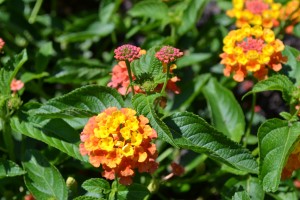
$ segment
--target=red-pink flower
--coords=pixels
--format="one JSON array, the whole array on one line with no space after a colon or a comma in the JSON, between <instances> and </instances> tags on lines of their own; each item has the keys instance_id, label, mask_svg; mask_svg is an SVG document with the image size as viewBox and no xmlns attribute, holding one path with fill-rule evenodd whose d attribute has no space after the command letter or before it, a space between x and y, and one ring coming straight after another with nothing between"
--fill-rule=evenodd
<instances>
[{"instance_id":1,"label":"red-pink flower","mask_svg":"<svg viewBox=\"0 0 300 200\"><path fill-rule=\"evenodd\" d=\"M2 50L5 44L4 40L1 38L0 39L0 50Z\"/></svg>"},{"instance_id":2,"label":"red-pink flower","mask_svg":"<svg viewBox=\"0 0 300 200\"><path fill-rule=\"evenodd\" d=\"M10 86L11 90L14 92L21 90L24 86L24 83L20 80L13 79Z\"/></svg>"},{"instance_id":3,"label":"red-pink flower","mask_svg":"<svg viewBox=\"0 0 300 200\"><path fill-rule=\"evenodd\" d=\"M128 60L130 62L134 60L139 58L141 55L140 50L141 52L141 48L133 45L128 44L124 44L126 45L123 45L114 50L115 55L114 57L119 61L124 61Z\"/></svg>"},{"instance_id":4,"label":"red-pink flower","mask_svg":"<svg viewBox=\"0 0 300 200\"><path fill-rule=\"evenodd\" d=\"M183 56L183 52L180 52L180 50L171 46L164 46L155 54L156 58L160 60L162 63L167 64L176 61L176 59L177 59Z\"/></svg>"},{"instance_id":5,"label":"red-pink flower","mask_svg":"<svg viewBox=\"0 0 300 200\"><path fill-rule=\"evenodd\" d=\"M174 162L172 162L171 165L172 171L175 176L181 176L184 172L185 170L183 169L185 168L180 165Z\"/></svg>"}]
</instances>

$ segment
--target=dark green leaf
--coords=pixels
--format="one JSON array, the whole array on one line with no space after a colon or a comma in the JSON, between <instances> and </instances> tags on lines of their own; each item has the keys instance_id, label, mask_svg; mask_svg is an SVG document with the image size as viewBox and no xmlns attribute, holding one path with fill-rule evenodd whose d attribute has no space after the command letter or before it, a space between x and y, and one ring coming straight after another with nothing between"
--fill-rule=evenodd
<instances>
[{"instance_id":1,"label":"dark green leaf","mask_svg":"<svg viewBox=\"0 0 300 200\"><path fill-rule=\"evenodd\" d=\"M160 94L156 94L148 96L147 96L143 94L138 94L133 97L132 102L133 107L135 108L138 113L138 114L143 115L149 119L151 125L156 131L158 135L158 138L163 140L169 143L174 146L177 146L174 142L172 135L169 129L165 123L161 121L155 112L153 105L155 100L159 97L161 97L161 95Z\"/></svg>"},{"instance_id":2,"label":"dark green leaf","mask_svg":"<svg viewBox=\"0 0 300 200\"><path fill-rule=\"evenodd\" d=\"M145 1L141 1L137 3L130 9L129 14L134 17L145 17L162 20L168 17L168 8L166 4L160 1L151 0L147 0Z\"/></svg>"},{"instance_id":3,"label":"dark green leaf","mask_svg":"<svg viewBox=\"0 0 300 200\"><path fill-rule=\"evenodd\" d=\"M26 49L25 49L19 54L18 54L11 58L10 59L5 65L4 67L0 69L0 85L1 91L0 89L0 94L5 95L10 95L10 84L13 79L22 66L27 60L28 58Z\"/></svg>"},{"instance_id":4,"label":"dark green leaf","mask_svg":"<svg viewBox=\"0 0 300 200\"><path fill-rule=\"evenodd\" d=\"M127 187L121 185L119 186L117 196L118 200L127 200L131 199L138 200L144 200L146 196L150 194L146 186L139 184L134 183Z\"/></svg>"},{"instance_id":5,"label":"dark green leaf","mask_svg":"<svg viewBox=\"0 0 300 200\"><path fill-rule=\"evenodd\" d=\"M244 114L239 104L235 98L231 91L224 87L215 80L217 79L211 79L208 83L203 89L204 96L208 102L211 113L213 123L216 128L221 132L222 132L234 141L239 142L241 138L244 133L245 127L245 123Z\"/></svg>"},{"instance_id":6,"label":"dark green leaf","mask_svg":"<svg viewBox=\"0 0 300 200\"><path fill-rule=\"evenodd\" d=\"M45 143L53 147L58 149L63 152L79 160L87 162L87 158L82 156L79 151L78 145L74 144L64 141L56 136L52 134L47 134L43 132L39 129L34 127L31 123L25 122L20 122L18 118L13 118L11 121L11 126L14 131L17 132L21 133L29 137L36 139Z\"/></svg>"},{"instance_id":7,"label":"dark green leaf","mask_svg":"<svg viewBox=\"0 0 300 200\"><path fill-rule=\"evenodd\" d=\"M256 84L254 86L252 90L246 94L245 94L243 98L246 96L248 96L250 94L255 93L272 90L277 90L282 92L284 100L285 100L288 102L290 102L292 92L295 88L295 87L291 81L290 82L289 78L283 75L274 75L265 80L260 81Z\"/></svg>"},{"instance_id":8,"label":"dark green leaf","mask_svg":"<svg viewBox=\"0 0 300 200\"><path fill-rule=\"evenodd\" d=\"M300 135L300 122L292 123L278 119L270 119L261 125L258 131L259 146L260 154L260 170L259 177L262 183L264 191L277 191L280 180L282 171L287 160L289 155L294 148L297 141Z\"/></svg>"},{"instance_id":9,"label":"dark green leaf","mask_svg":"<svg viewBox=\"0 0 300 200\"><path fill-rule=\"evenodd\" d=\"M97 178L93 178L88 180L87 180L83 182L82 187L89 192L93 193L102 194L107 194L111 191L109 182L103 179Z\"/></svg>"},{"instance_id":10,"label":"dark green leaf","mask_svg":"<svg viewBox=\"0 0 300 200\"><path fill-rule=\"evenodd\" d=\"M1 178L10 177L18 176L22 175L26 173L26 171L25 171L15 163L13 161L7 160L0 160L0 180Z\"/></svg>"},{"instance_id":11,"label":"dark green leaf","mask_svg":"<svg viewBox=\"0 0 300 200\"><path fill-rule=\"evenodd\" d=\"M194 54L184 55L182 58L178 59L178 61L176 63L178 67L178 69L185 67L191 66L191 65L199 63L208 59L211 58L212 54L210 53L192 53Z\"/></svg>"},{"instance_id":12,"label":"dark green leaf","mask_svg":"<svg viewBox=\"0 0 300 200\"><path fill-rule=\"evenodd\" d=\"M300 64L299 60L300 58L300 54L299 50L296 49L292 47L285 45L285 48L283 52L282 53L283 55L288 57L288 60L286 64L288 66L284 66L284 70L287 70L288 77L295 81L295 83L298 87L300 84Z\"/></svg>"},{"instance_id":13,"label":"dark green leaf","mask_svg":"<svg viewBox=\"0 0 300 200\"><path fill-rule=\"evenodd\" d=\"M25 155L25 159L23 165L27 172L25 176L25 183L27 187L36 199L53 199L68 200L68 193L65 181L57 169L47 161L47 159L41 155L38 151L28 150Z\"/></svg>"},{"instance_id":14,"label":"dark green leaf","mask_svg":"<svg viewBox=\"0 0 300 200\"><path fill-rule=\"evenodd\" d=\"M198 21L199 16L201 16L205 7L208 2L207 0L189 0L189 2L187 6L188 7L184 9L183 15L181 19L181 24L178 29L178 34L181 35L185 34L188 30L192 28L192 26L195 26L197 19Z\"/></svg>"},{"instance_id":15,"label":"dark green leaf","mask_svg":"<svg viewBox=\"0 0 300 200\"><path fill-rule=\"evenodd\" d=\"M32 80L36 79L40 79L49 75L47 72L43 72L39 74L37 74L29 72L24 72L26 73L22 74L21 78L22 82L26 83Z\"/></svg>"},{"instance_id":16,"label":"dark green leaf","mask_svg":"<svg viewBox=\"0 0 300 200\"><path fill-rule=\"evenodd\" d=\"M254 173L258 173L258 166L256 161L249 150L232 141L225 136L219 132L198 116L188 112L179 112L174 114L167 118L167 123L171 131L172 131L175 142L179 147L186 149L192 150L199 153L203 153L207 154L210 158L228 165L232 167L240 170L249 172Z\"/></svg>"},{"instance_id":17,"label":"dark green leaf","mask_svg":"<svg viewBox=\"0 0 300 200\"><path fill-rule=\"evenodd\" d=\"M105 109L109 107L116 107L121 108L124 104L122 97L117 91L108 87L93 85L84 86L64 95L50 100L43 105L37 109L32 109L29 113L33 115L43 116L49 118L59 118L90 117L96 115Z\"/></svg>"}]
</instances>

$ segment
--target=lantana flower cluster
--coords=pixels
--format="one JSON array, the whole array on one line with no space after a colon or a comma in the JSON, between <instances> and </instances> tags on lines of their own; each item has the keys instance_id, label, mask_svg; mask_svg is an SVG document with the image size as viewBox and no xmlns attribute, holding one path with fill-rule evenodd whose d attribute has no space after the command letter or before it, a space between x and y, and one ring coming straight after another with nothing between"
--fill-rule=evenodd
<instances>
[{"instance_id":1,"label":"lantana flower cluster","mask_svg":"<svg viewBox=\"0 0 300 200\"><path fill-rule=\"evenodd\" d=\"M232 1L233 7L233 9L227 11L227 14L229 17L236 18L236 25L237 27L241 27L246 24L255 25L260 25L266 28L271 28L279 25L279 21L278 20L280 13L281 4L279 3L274 3L273 0L234 0Z\"/></svg>"},{"instance_id":2,"label":"lantana flower cluster","mask_svg":"<svg viewBox=\"0 0 300 200\"><path fill-rule=\"evenodd\" d=\"M80 150L81 155L88 155L91 164L95 167L102 165L103 170L102 175L104 177L111 180L118 177L121 184L128 185L132 183L132 178L135 174L134 169L138 169L139 172L144 172L153 173L158 168L158 164L155 160L157 157L156 145L151 141L157 137L157 132L148 125L149 121L144 115L136 116L136 112L132 109L128 108L117 109L116 107L110 107L98 115L89 119L80 136L81 139Z\"/></svg>"},{"instance_id":3,"label":"lantana flower cluster","mask_svg":"<svg viewBox=\"0 0 300 200\"><path fill-rule=\"evenodd\" d=\"M284 50L284 44L280 40L275 38L275 35L273 31L269 29L264 29L260 26L249 27L251 26L246 25L239 29L230 31L228 35L224 38L223 42L224 44L223 49L224 53L219 56L222 58L221 63L225 65L224 74L225 76L229 76L232 72L234 80L239 82L243 81L246 76L248 72L252 72L255 77L260 80L267 78L269 68L275 71L279 71L282 67L282 63L286 62L287 58L282 55L282 51Z\"/></svg>"},{"instance_id":4,"label":"lantana flower cluster","mask_svg":"<svg viewBox=\"0 0 300 200\"><path fill-rule=\"evenodd\" d=\"M293 32L294 26L300 22L300 1L298 0L290 0L286 5L281 8L280 13L280 20L285 21L285 23L288 23L288 26L286 26L285 31L286 33L290 34Z\"/></svg>"},{"instance_id":5,"label":"lantana flower cluster","mask_svg":"<svg viewBox=\"0 0 300 200\"><path fill-rule=\"evenodd\" d=\"M298 142L298 144L291 154L289 156L287 163L285 165L281 175L281 179L284 180L290 178L293 172L294 171L300 169L300 145Z\"/></svg>"},{"instance_id":6,"label":"lantana flower cluster","mask_svg":"<svg viewBox=\"0 0 300 200\"><path fill-rule=\"evenodd\" d=\"M130 80L125 60L131 62L136 59L138 59L141 55L146 54L146 51L132 45L125 45L118 47L115 51L115 58L120 61L113 67L112 72L112 76L111 80L108 84L109 87L116 88L120 94L125 95L131 92L133 90L129 87L130 85ZM180 52L179 49L169 46L164 46L156 53L155 57L162 62L163 71L166 72L167 65L175 61L180 57L183 56L183 52ZM181 80L177 76L173 76L172 78L168 80L166 87L167 90L172 91L176 94L180 94L180 90L175 83ZM144 93L146 92L137 85L133 86L135 93ZM177 67L175 64L170 64L170 74L172 74L174 69ZM159 92L163 84L160 84L153 90ZM132 71L131 74L134 82L136 78ZM126 56L126 51L130 53Z\"/></svg>"}]
</instances>

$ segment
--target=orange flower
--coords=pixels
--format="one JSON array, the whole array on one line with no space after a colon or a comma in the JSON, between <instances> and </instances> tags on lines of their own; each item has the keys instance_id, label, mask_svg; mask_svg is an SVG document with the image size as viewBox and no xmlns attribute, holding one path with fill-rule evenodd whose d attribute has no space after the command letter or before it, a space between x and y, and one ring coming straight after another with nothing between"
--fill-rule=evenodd
<instances>
[{"instance_id":1,"label":"orange flower","mask_svg":"<svg viewBox=\"0 0 300 200\"><path fill-rule=\"evenodd\" d=\"M274 3L273 0L233 0L232 3L233 5L233 9L227 11L227 15L230 17L235 18L237 19L236 24L237 27L241 27L246 24L256 25L260 25L266 28L271 28L279 25L278 19L279 17L281 4L277 3Z\"/></svg>"},{"instance_id":2,"label":"orange flower","mask_svg":"<svg viewBox=\"0 0 300 200\"><path fill-rule=\"evenodd\" d=\"M81 139L80 150L81 155L88 155L91 164L96 167L102 166L103 169L102 176L108 179L114 179L119 176L121 184L128 185L132 184L132 178L135 174L134 169L137 168L141 172L153 173L157 169L158 165L155 161L157 154L156 145L150 142L157 137L157 132L148 125L149 121L144 115L136 116L136 111L129 108L123 108L119 110L115 107L110 107L98 115L89 119L80 136Z\"/></svg>"},{"instance_id":3,"label":"orange flower","mask_svg":"<svg viewBox=\"0 0 300 200\"><path fill-rule=\"evenodd\" d=\"M300 147L299 142L298 144L291 154L289 156L287 163L285 165L281 175L281 179L283 180L289 178L295 170L300 169Z\"/></svg>"},{"instance_id":4,"label":"orange flower","mask_svg":"<svg viewBox=\"0 0 300 200\"><path fill-rule=\"evenodd\" d=\"M24 87L24 83L20 80L13 79L10 85L10 89L15 93L15 92L20 90Z\"/></svg>"},{"instance_id":5,"label":"orange flower","mask_svg":"<svg viewBox=\"0 0 300 200\"><path fill-rule=\"evenodd\" d=\"M233 79L239 82L242 82L248 71L253 73L254 77L260 80L267 78L268 70L267 66L275 71L279 71L282 67L281 63L286 62L287 58L283 56L281 52L282 52L284 48L284 44L279 39L275 39L275 35L273 31L269 29L264 29L260 26L249 27L249 25L245 25L240 29L234 30L229 32L229 33L223 40L224 45L223 48L224 53L220 54L221 60L221 64L225 64L224 75L228 76L233 72Z\"/></svg>"},{"instance_id":6,"label":"orange flower","mask_svg":"<svg viewBox=\"0 0 300 200\"><path fill-rule=\"evenodd\" d=\"M173 174L177 176L181 176L184 172L185 170L183 169L185 168L180 165L174 162L172 162L171 165L172 170Z\"/></svg>"},{"instance_id":7,"label":"orange flower","mask_svg":"<svg viewBox=\"0 0 300 200\"><path fill-rule=\"evenodd\" d=\"M289 34L292 34L293 30L295 25L300 22L300 1L298 0L290 0L285 6L280 9L280 20L284 21L289 24L288 25L285 29L285 32Z\"/></svg>"}]
</instances>

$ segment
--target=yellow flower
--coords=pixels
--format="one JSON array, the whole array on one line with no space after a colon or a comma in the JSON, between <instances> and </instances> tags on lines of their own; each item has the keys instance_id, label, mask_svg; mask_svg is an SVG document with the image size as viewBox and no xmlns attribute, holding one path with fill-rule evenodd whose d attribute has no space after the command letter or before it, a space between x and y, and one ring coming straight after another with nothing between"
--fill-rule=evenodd
<instances>
[{"instance_id":1,"label":"yellow flower","mask_svg":"<svg viewBox=\"0 0 300 200\"><path fill-rule=\"evenodd\" d=\"M84 128L80 136L81 140L80 149L80 154L89 156L90 162L93 166L98 167L102 164L103 170L102 175L108 179L114 179L116 176L120 178L120 183L126 185L132 184L132 177L134 173L133 169L137 167L140 172L147 172L152 173L157 169L158 165L155 161L157 155L156 146L151 141L158 136L155 131L148 125L149 120L143 116L136 116L136 111L129 108L123 108L120 110L115 107L110 107L98 115L91 118L90 119Z\"/></svg>"},{"instance_id":2,"label":"yellow flower","mask_svg":"<svg viewBox=\"0 0 300 200\"><path fill-rule=\"evenodd\" d=\"M281 70L281 63L285 62L286 58L282 56L281 51L283 51L284 47L283 43L279 40L275 38L275 34L271 29L265 28L264 29L260 26L256 26L252 27L248 25L244 25L241 29L235 30L230 31L223 41L224 44L223 49L224 53L219 56L222 58L221 63L225 65L224 74L225 76L229 76L232 72L234 80L239 82L243 81L245 76L247 75L247 71L252 72L255 77L259 79L263 79L267 77L268 67L276 71Z\"/></svg>"}]
</instances>

